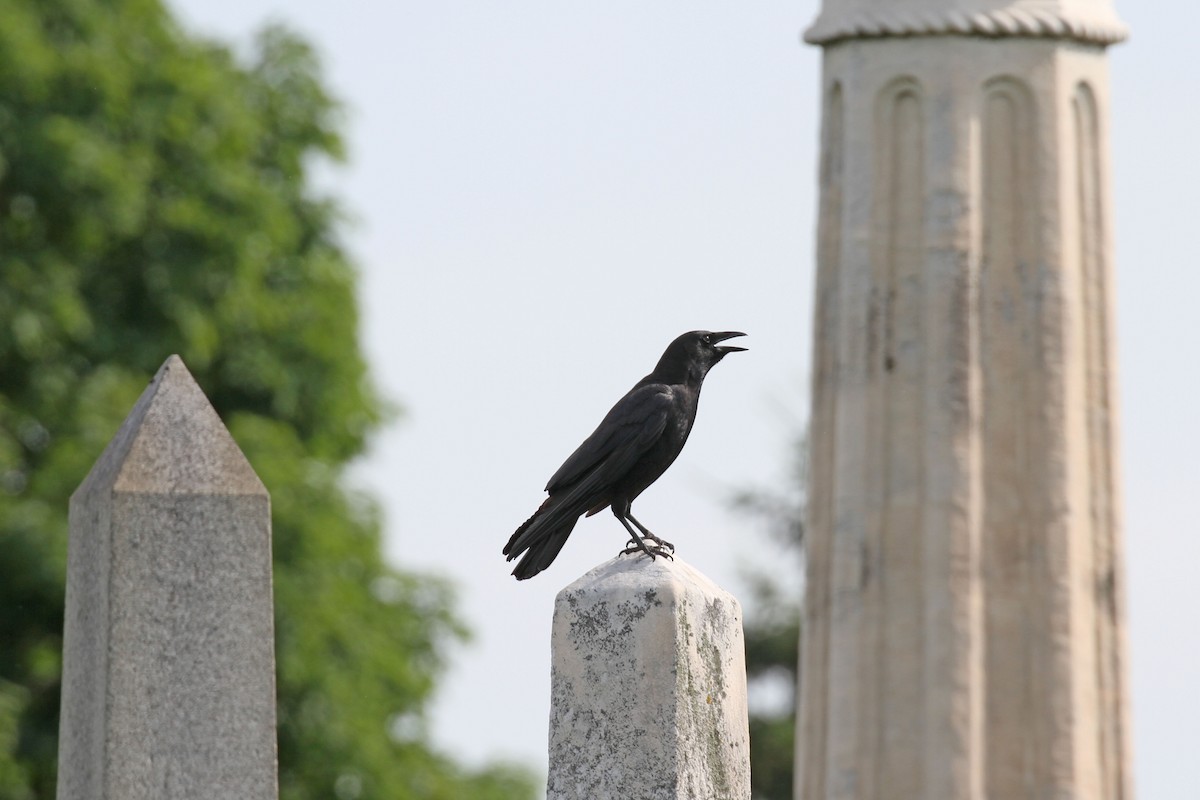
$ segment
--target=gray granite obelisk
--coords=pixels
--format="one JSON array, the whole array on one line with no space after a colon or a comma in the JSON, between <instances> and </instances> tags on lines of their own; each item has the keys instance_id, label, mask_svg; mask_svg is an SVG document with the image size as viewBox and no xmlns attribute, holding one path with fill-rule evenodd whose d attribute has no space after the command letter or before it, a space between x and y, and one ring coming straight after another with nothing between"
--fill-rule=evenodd
<instances>
[{"instance_id":1,"label":"gray granite obelisk","mask_svg":"<svg viewBox=\"0 0 1200 800\"><path fill-rule=\"evenodd\" d=\"M274 659L269 495L178 355L167 360L71 500L58 789L59 799L228 798L263 800L277 797Z\"/></svg>"}]
</instances>

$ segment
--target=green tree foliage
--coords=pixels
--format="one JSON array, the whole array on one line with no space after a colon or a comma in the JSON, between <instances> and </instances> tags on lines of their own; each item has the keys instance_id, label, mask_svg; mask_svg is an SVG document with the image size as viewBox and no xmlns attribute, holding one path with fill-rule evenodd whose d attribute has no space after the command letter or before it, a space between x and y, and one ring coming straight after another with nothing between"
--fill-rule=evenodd
<instances>
[{"instance_id":1,"label":"green tree foliage","mask_svg":"<svg viewBox=\"0 0 1200 800\"><path fill-rule=\"evenodd\" d=\"M225 47L185 35L156 0L0 0L0 470L0 799L50 798L54 795L68 500L167 354L180 353L273 495L281 796L285 798L520 798L534 795L529 775L513 768L467 769L431 749L424 735L424 707L451 644L465 636L443 583L390 569L382 562L380 522L373 502L344 488L341 474L387 411L370 385L358 340L354 272L337 240L338 209L312 191L307 174L315 159L341 157L337 108L322 86L310 48L280 28L262 33L249 64L242 65Z\"/></svg>"},{"instance_id":2,"label":"green tree foliage","mask_svg":"<svg viewBox=\"0 0 1200 800\"><path fill-rule=\"evenodd\" d=\"M752 589L745 625L747 673L751 694L766 693L777 699L776 703L753 703L750 720L752 794L755 800L791 800L793 791L795 736L795 694L800 636L801 610L798 596L787 591L770 574L751 575ZM733 507L765 521L771 535L790 552L799 555L803 551L805 526L805 488L807 480L807 449L801 437L793 445L792 462L784 484L778 489L755 489L738 492L733 499Z\"/></svg>"}]
</instances>

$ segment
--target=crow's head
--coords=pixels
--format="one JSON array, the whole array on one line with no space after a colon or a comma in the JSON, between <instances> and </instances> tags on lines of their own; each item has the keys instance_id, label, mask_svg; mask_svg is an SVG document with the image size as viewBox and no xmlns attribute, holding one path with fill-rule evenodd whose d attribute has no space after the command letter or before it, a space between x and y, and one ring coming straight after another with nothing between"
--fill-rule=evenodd
<instances>
[{"instance_id":1,"label":"crow's head","mask_svg":"<svg viewBox=\"0 0 1200 800\"><path fill-rule=\"evenodd\" d=\"M701 359L710 361L710 366L717 363L728 353L746 351L748 348L718 344L732 338L744 336L747 334L734 331L717 332L695 331L688 335L697 337L698 343L695 352Z\"/></svg>"},{"instance_id":2,"label":"crow's head","mask_svg":"<svg viewBox=\"0 0 1200 800\"><path fill-rule=\"evenodd\" d=\"M656 368L655 373L672 382L701 382L709 370L729 353L743 351L748 348L719 344L723 341L746 334L734 331L714 332L700 330L686 333L676 338L665 351Z\"/></svg>"}]
</instances>

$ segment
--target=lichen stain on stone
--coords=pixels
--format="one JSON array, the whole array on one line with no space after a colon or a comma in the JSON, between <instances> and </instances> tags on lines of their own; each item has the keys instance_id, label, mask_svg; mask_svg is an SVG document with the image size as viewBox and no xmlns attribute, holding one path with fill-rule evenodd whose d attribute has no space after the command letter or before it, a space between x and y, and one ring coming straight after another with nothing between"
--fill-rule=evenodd
<instances>
[{"instance_id":1,"label":"lichen stain on stone","mask_svg":"<svg viewBox=\"0 0 1200 800\"><path fill-rule=\"evenodd\" d=\"M617 612L620 617L626 620L625 630L632 630L632 624L641 621L646 615L652 606L661 606L662 602L658 600L656 590L648 589L641 596L642 603L632 599L622 602L617 608Z\"/></svg>"}]
</instances>

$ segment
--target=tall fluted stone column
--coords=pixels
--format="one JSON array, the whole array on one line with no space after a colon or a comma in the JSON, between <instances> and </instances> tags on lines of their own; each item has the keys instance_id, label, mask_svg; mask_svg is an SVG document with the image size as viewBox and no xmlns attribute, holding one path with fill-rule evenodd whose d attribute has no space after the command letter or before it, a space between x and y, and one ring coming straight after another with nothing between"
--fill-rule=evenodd
<instances>
[{"instance_id":1,"label":"tall fluted stone column","mask_svg":"<svg viewBox=\"0 0 1200 800\"><path fill-rule=\"evenodd\" d=\"M1020 798L1111 800L1130 798L1127 677L1113 367L1106 48L1126 35L1107 0L829 0L805 38L824 47L822 156L811 446L810 542L798 729L797 797L806 800L1016 800Z\"/></svg>"}]
</instances>

